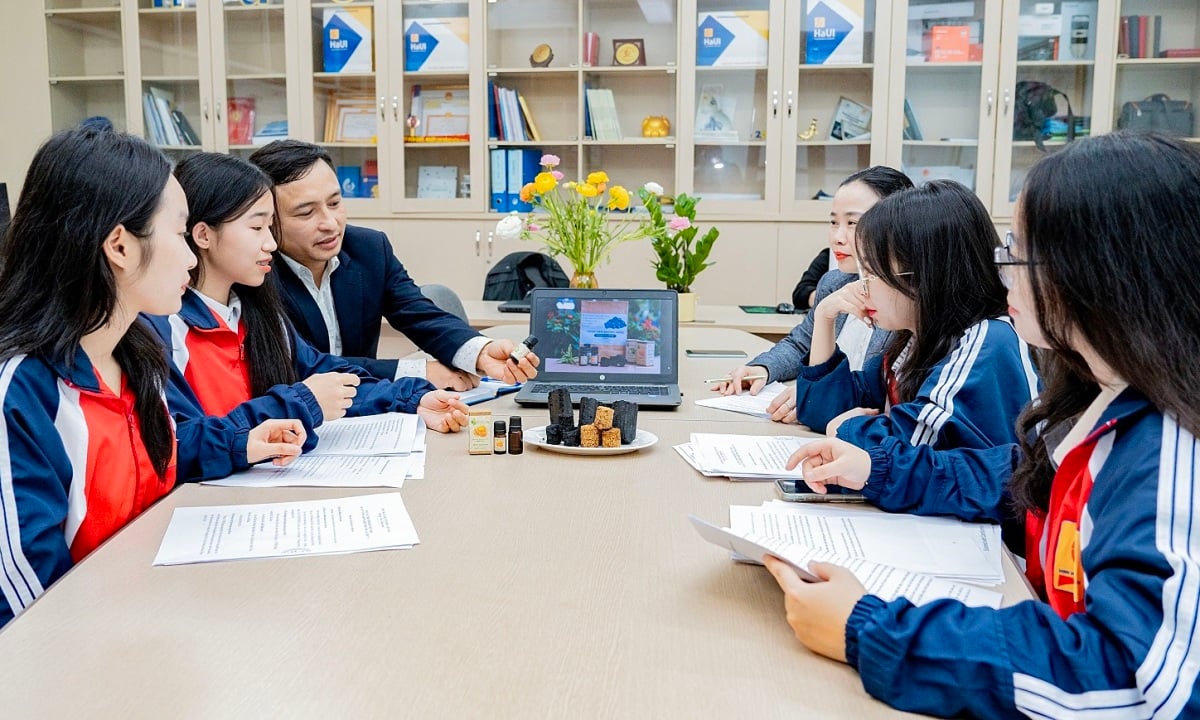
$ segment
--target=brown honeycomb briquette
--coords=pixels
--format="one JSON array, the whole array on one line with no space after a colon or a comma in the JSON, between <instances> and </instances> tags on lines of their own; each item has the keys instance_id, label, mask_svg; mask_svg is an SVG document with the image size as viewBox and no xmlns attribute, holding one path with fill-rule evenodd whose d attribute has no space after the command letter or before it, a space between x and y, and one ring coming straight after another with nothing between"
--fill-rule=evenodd
<instances>
[{"instance_id":1,"label":"brown honeycomb briquette","mask_svg":"<svg viewBox=\"0 0 1200 720\"><path fill-rule=\"evenodd\" d=\"M594 425L601 430L607 430L613 427L614 409L603 405L597 407L595 412Z\"/></svg>"},{"instance_id":2,"label":"brown honeycomb briquette","mask_svg":"<svg viewBox=\"0 0 1200 720\"><path fill-rule=\"evenodd\" d=\"M600 446L600 436L598 428L594 424L580 425L580 447L596 448Z\"/></svg>"},{"instance_id":3,"label":"brown honeycomb briquette","mask_svg":"<svg viewBox=\"0 0 1200 720\"><path fill-rule=\"evenodd\" d=\"M621 432L619 428L609 428L601 432L601 447L608 448L613 448L621 446Z\"/></svg>"}]
</instances>

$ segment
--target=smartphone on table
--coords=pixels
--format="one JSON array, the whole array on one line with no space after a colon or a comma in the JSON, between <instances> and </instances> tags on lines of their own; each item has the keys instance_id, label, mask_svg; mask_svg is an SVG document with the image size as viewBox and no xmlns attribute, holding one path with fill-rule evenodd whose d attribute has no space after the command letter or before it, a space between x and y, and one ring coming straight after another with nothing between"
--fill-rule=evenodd
<instances>
[{"instance_id":1,"label":"smartphone on table","mask_svg":"<svg viewBox=\"0 0 1200 720\"><path fill-rule=\"evenodd\" d=\"M822 494L812 491L801 479L779 478L774 483L777 492L782 499L795 502L861 503L865 502L864 496L859 492L842 491L838 486L830 486L827 493Z\"/></svg>"}]
</instances>

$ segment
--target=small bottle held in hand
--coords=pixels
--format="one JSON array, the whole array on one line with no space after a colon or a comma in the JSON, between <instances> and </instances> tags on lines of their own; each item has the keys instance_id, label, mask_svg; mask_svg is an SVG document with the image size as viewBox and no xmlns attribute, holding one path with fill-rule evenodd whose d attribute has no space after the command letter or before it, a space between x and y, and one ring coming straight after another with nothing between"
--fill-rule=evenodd
<instances>
[{"instance_id":1,"label":"small bottle held in hand","mask_svg":"<svg viewBox=\"0 0 1200 720\"><path fill-rule=\"evenodd\" d=\"M519 344L512 352L509 357L512 362L519 364L520 360L524 358L538 343L538 339L535 335L530 335Z\"/></svg>"}]
</instances>

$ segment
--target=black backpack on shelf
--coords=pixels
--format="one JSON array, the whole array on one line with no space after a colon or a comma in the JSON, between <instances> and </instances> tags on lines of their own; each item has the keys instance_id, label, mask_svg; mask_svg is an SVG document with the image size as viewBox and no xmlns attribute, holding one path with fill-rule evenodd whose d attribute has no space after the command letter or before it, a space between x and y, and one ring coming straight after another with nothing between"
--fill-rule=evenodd
<instances>
[{"instance_id":1,"label":"black backpack on shelf","mask_svg":"<svg viewBox=\"0 0 1200 720\"><path fill-rule=\"evenodd\" d=\"M1013 116L1013 140L1032 140L1040 151L1045 152L1044 140L1050 136L1044 130L1045 120L1059 115L1057 97L1061 96L1066 101L1067 109L1066 117L1067 135L1067 143L1075 140L1075 121L1069 98L1067 94L1041 81L1021 80L1016 83Z\"/></svg>"}]
</instances>

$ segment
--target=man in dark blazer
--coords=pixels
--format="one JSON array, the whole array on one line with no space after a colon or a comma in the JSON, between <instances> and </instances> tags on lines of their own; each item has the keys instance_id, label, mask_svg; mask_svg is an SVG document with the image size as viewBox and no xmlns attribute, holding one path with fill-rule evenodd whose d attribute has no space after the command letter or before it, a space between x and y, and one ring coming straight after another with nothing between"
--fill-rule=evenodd
<instances>
[{"instance_id":1,"label":"man in dark blazer","mask_svg":"<svg viewBox=\"0 0 1200 720\"><path fill-rule=\"evenodd\" d=\"M443 311L425 297L394 254L387 236L376 230L348 225L338 180L330 155L318 146L291 139L269 143L249 158L274 181L277 244L275 272L287 312L298 332L322 351L345 357L380 378L421 375L437 386L465 390L478 385L480 374L511 382L524 381L536 375L537 356L531 353L518 364L508 360L514 346L511 341L486 339L454 314ZM382 317L437 360L428 363L377 359Z\"/></svg>"}]
</instances>

